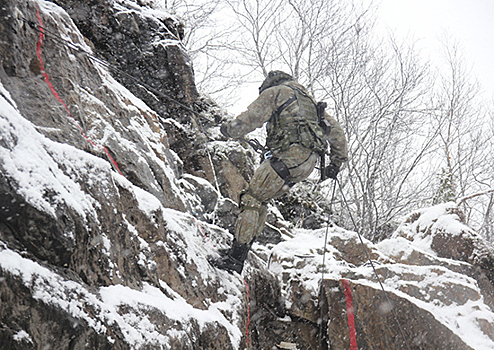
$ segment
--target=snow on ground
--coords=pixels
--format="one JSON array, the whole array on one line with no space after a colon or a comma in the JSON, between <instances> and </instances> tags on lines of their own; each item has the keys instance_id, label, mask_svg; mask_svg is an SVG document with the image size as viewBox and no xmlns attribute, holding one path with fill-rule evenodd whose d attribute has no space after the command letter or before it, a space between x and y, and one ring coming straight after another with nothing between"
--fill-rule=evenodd
<instances>
[{"instance_id":1,"label":"snow on ground","mask_svg":"<svg viewBox=\"0 0 494 350\"><path fill-rule=\"evenodd\" d=\"M102 181L105 175L133 192L141 210L151 217L160 211L173 238L182 240L188 249L187 258L197 266L200 274L212 279L221 278L228 299L220 303L212 303L207 310L196 309L163 282L161 286L168 294L145 282L140 290L118 285L103 287L91 292L82 282L69 280L41 265L24 257L0 244L0 268L23 280L24 284L32 289L34 298L59 307L76 318L84 320L97 332L105 333L107 325L116 324L122 331L128 343L135 347L153 342L165 347L171 336L179 337L186 336L187 330L176 330L169 334L159 333L157 325L153 324L146 310L152 309L159 310L170 319L187 324L194 320L202 327L211 323L219 323L227 329L233 344L239 344L243 332L237 327L242 321L234 317L231 321L225 317L223 311L237 309L244 291L241 281L225 273L212 270L205 258L216 245L204 232L220 229L200 222L190 215L164 208L156 197L135 186L112 170L109 162L68 145L56 143L41 135L32 124L21 116L7 90L0 83L0 166L3 172L15 182L26 201L38 209L56 217L57 204L63 202L84 218L90 215L97 219L98 202L79 187L77 179L81 176L87 177L86 181ZM395 236L375 246L365 239L366 247L381 256L379 268L386 268L393 274L384 281L385 289L414 303L419 307L428 311L476 350L494 349L494 342L481 331L478 319L494 325L494 313L484 302L474 279L437 265L417 266L395 263L393 258L399 254L404 258L415 251L434 260L458 266L465 263L437 257L431 249L431 238L425 233L429 227L456 234L472 231L457 221L457 216L446 211L454 204L449 203L420 211L420 218L412 224L403 224ZM317 297L321 277L322 251L326 229L316 231L298 230L294 238L278 244L273 250L274 261L269 265L269 270L278 275L303 276L307 288ZM350 276L358 276L351 281L379 289L370 265L355 266L341 259L335 248L328 244L325 259L325 278L338 280ZM96 65L105 86L130 103L122 104L122 108L134 108L149 112L148 107L115 81L105 69ZM136 117L129 126L153 147L162 142L156 134ZM447 290L449 285L462 286L470 297L460 302L450 300L447 294L430 299L430 291ZM405 274L416 277L413 282L423 294L414 296L404 293L402 287L410 283L399 278ZM356 233L336 227L329 230L329 235L345 241L355 238ZM112 136L117 138L134 151L134 144L126 141L112 128L106 125L102 141ZM45 13L52 13L69 18L59 7L43 1L38 1ZM160 163L172 181L175 175L171 164ZM20 331L14 337L27 341L32 341L26 332ZM80 36L78 45L91 52ZM128 306L128 313L121 313L122 306ZM178 185L173 191L180 193ZM45 196L50 191L54 196ZM95 99L93 103L103 104Z\"/></svg>"},{"instance_id":2,"label":"snow on ground","mask_svg":"<svg viewBox=\"0 0 494 350\"><path fill-rule=\"evenodd\" d=\"M25 286L32 286L34 298L56 306L85 321L98 332L105 333L106 325L117 324L124 334L128 343L136 347L149 343L151 338L157 344L166 346L170 336L186 336L186 330L165 334L159 333L145 311L151 308L158 310L169 318L186 324L195 319L202 328L209 323L219 323L227 329L234 344L240 343L242 332L238 327L239 319L228 320L221 311L237 309L242 295L242 284L234 278L223 278L225 291L230 297L224 302L211 304L207 310L195 309L164 283L161 287L166 289L171 298L155 287L145 283L140 291L119 285L100 288L97 292L91 292L80 282L65 279L52 271L4 247L0 251L0 267L23 280ZM37 208L55 216L56 205L62 200L82 216L94 215L98 203L78 186L76 179L86 167L92 170L84 175L102 181L98 174L111 172L110 164L106 161L70 146L56 143L39 134L34 126L20 115L4 87L0 85L0 153L1 165L6 174L15 181L28 202ZM474 280L440 266L411 266L403 264L380 263L379 268L385 267L394 274L383 282L386 289L428 311L476 350L494 349L494 342L480 330L479 319L494 324L494 313L485 305ZM437 260L459 265L466 263L436 257L430 246L430 238L423 233L428 226L455 234L471 231L459 222L456 216L447 212L451 203L422 210L420 218L412 224L402 225L399 230L406 239L397 235L377 245L365 241L366 246L383 256L382 261L391 261L400 251L404 257L414 250ZM189 248L188 256L197 266L202 275L218 278L204 258L214 247L215 243L209 240L203 231L206 225L187 214L164 208L153 195L132 185L120 175L113 173L113 179L133 192L141 210L150 217L161 210L170 231L185 242ZM298 230L294 238L276 245L272 253L278 257L269 267L272 272L304 276L306 284L316 296L321 277L322 249L326 230L312 231ZM326 254L325 278L337 279L360 276L352 281L379 289L369 265L355 266L339 259L336 249L329 245ZM473 296L463 302L448 303L446 294L445 299L411 296L399 289L407 283L398 277L406 274L417 276L414 282L420 291L428 291L440 288L446 289L452 284L465 287ZM330 237L338 237L344 241L356 238L354 233L336 227L329 230ZM49 189L57 195L50 200L42 195ZM25 333L19 332L15 337L29 341ZM118 312L124 305L129 307L126 315ZM59 167L62 163L67 167L63 172Z\"/></svg>"},{"instance_id":3,"label":"snow on ground","mask_svg":"<svg viewBox=\"0 0 494 350\"><path fill-rule=\"evenodd\" d=\"M218 274L206 261L206 256L216 245L205 232L222 231L217 227L203 223L184 213L164 208L155 196L133 185L122 176L113 171L109 162L69 145L57 143L40 134L32 123L27 120L20 114L6 89L0 83L0 167L5 176L9 177L29 204L55 218L59 204L64 203L85 219L89 214L97 221L98 201L82 189L79 183L83 176L86 183L100 184L102 190L115 188L113 181L117 182L133 193L142 211L150 217L161 213L172 237L183 242L188 249L186 258L195 263L202 277L206 280L221 279L228 298L224 302L210 303L208 310L195 309L163 282L160 287L166 289L171 299L158 288L145 283L140 291L119 285L100 288L97 292L90 291L83 283L67 279L45 267L20 255L0 244L0 268L22 279L23 283L32 290L34 298L58 307L78 319L85 320L96 332L105 333L108 325L115 324L121 329L127 342L136 349L144 344L155 344L165 347L171 337L187 337L187 330L170 330L169 335L157 332L162 325L155 325L145 310L156 309L170 319L191 326L193 319L202 329L208 324L220 324L227 330L234 346L239 344L243 333L238 327L242 322L237 312L243 301L244 287L240 280L222 272ZM17 333L16 339L30 340L23 333ZM232 312L231 321L223 315ZM141 247L146 248L146 242L141 239ZM105 249L109 250L110 242L106 242ZM168 176L173 177L174 173L171 169ZM129 311L122 314L121 309ZM163 164L164 169L170 168Z\"/></svg>"},{"instance_id":4,"label":"snow on ground","mask_svg":"<svg viewBox=\"0 0 494 350\"><path fill-rule=\"evenodd\" d=\"M145 344L154 344L166 347L170 337L187 337L187 329L166 334L158 333L158 326L153 324L145 311L153 308L165 314L167 318L189 324L195 319L201 328L210 323L217 323L223 325L230 335L233 344L239 344L243 333L238 327L242 320L234 317L230 322L221 311L237 310L243 297L243 284L225 275L223 281L229 297L226 301L211 304L207 310L195 309L163 282L161 287L166 289L173 298L168 297L159 289L145 283L140 291L120 285L100 288L97 293L91 291L82 283L65 279L49 269L21 256L12 250L0 248L0 267L14 275L20 277L26 286L32 288L34 298L56 306L69 313L76 318L84 320L97 332L105 333L107 325L116 324L122 331L128 344L137 348ZM0 148L3 165L9 175L18 181L20 190L32 204L47 212L54 213L56 208L42 197L44 189L53 189L69 204L77 203L75 207L81 211L91 209L94 203L90 196L81 191L73 181L61 172L45 149L58 147L59 152L70 147L72 156L79 154L79 165L84 165L89 157L94 172L98 163L106 171L110 171L110 165L105 161L69 146L59 145L37 134L31 124L23 119L16 111L10 108L7 116L3 112L0 121L1 131L6 132L13 128L23 128L16 138L15 148L21 151L13 152ZM150 217L161 211L170 233L177 240L182 240L188 249L187 258L193 260L204 279L209 275L209 279L218 278L217 272L211 268L205 259L215 244L200 231L214 229L184 213L164 208L156 197L133 185L120 175L113 173L115 180L133 192L139 204L139 208ZM34 154L38 155L37 167L15 166ZM0 108L5 107L5 100L0 98ZM119 311L123 305L127 311L124 315ZM43 147L36 147L37 142Z\"/></svg>"},{"instance_id":5,"label":"snow on ground","mask_svg":"<svg viewBox=\"0 0 494 350\"><path fill-rule=\"evenodd\" d=\"M204 279L208 274L210 279L221 278L228 297L226 301L210 304L207 310L195 308L161 280L161 288L166 289L167 295L156 287L144 283L142 289L134 289L121 285L101 287L97 292L93 292L81 282L69 280L31 260L25 258L10 249L0 246L0 268L22 279L23 283L31 289L34 298L55 306L71 314L74 318L83 320L98 333L105 334L107 325L116 324L122 331L128 344L136 348L145 345L154 345L166 347L171 337L178 338L187 337L189 329L177 330L172 329L167 333L160 332L161 325L153 324L151 315L146 312L153 309L163 314L172 321L178 321L183 325L191 325L194 319L202 329L209 324L220 324L228 331L233 345L238 347L243 333L238 326L243 321L234 315L230 321L223 314L238 309L243 297L243 286L241 282L225 273L218 277L217 272L207 265L204 254L193 254L195 260L200 259L203 267L201 273ZM205 250L201 243L204 238L198 235L190 216L168 209L164 214L171 232L178 235L177 229L189 243L194 242L192 251ZM119 310L125 310L124 314Z\"/></svg>"},{"instance_id":6,"label":"snow on ground","mask_svg":"<svg viewBox=\"0 0 494 350\"><path fill-rule=\"evenodd\" d=\"M5 175L9 177L17 184L19 193L25 197L26 201L39 210L47 213L55 218L57 205L64 202L81 216L91 215L96 218L95 210L98 206L97 202L83 191L75 179L80 176L87 175L89 180L99 178L101 173L107 173L111 170L108 162L68 145L54 142L38 133L34 125L22 117L16 108L0 94L0 166ZM5 90L0 83L1 91ZM65 167L62 171L60 164ZM91 169L90 173L87 169Z\"/></svg>"},{"instance_id":7,"label":"snow on ground","mask_svg":"<svg viewBox=\"0 0 494 350\"><path fill-rule=\"evenodd\" d=\"M455 212L457 208L456 204L452 202L447 202L431 207L418 210L408 216L409 217L418 216L418 219L410 223L405 221L394 233L393 237L403 236L414 241L414 246L420 247L424 250L434 254L430 246L432 241L431 232L446 232L451 235L468 234L471 236L478 236L471 228L460 222L460 219Z\"/></svg>"},{"instance_id":8,"label":"snow on ground","mask_svg":"<svg viewBox=\"0 0 494 350\"><path fill-rule=\"evenodd\" d=\"M481 329L483 323L494 324L494 312L486 305L475 280L463 274L455 272L438 264L443 263L455 266L468 265L468 263L436 257L425 235L412 240L397 236L375 245L364 239L367 249L381 258L373 263L378 271L386 271L386 278L380 277L386 290L410 301L418 307L428 311L439 321L455 333L467 344L477 350L494 349L494 342ZM322 274L323 250L326 228L314 231L297 230L293 239L281 243L274 247L269 270L277 275L282 280L283 276L302 280L306 289L317 299ZM326 250L324 278L333 280L348 279L354 283L380 289L372 268L369 263L356 266L341 259L341 254L329 243ZM423 209L421 219L416 225L424 227L432 225L450 230L454 234L464 231L465 227L455 216L445 211L452 204ZM398 263L393 259L399 253L414 251L423 254L436 264L421 266ZM329 242L333 237L345 241L357 238L357 234L334 226L328 230ZM416 235L415 225L402 225L400 231L406 230L409 237ZM289 283L286 284L285 293L290 294ZM403 258L406 254L399 255Z\"/></svg>"},{"instance_id":9,"label":"snow on ground","mask_svg":"<svg viewBox=\"0 0 494 350\"><path fill-rule=\"evenodd\" d=\"M123 332L127 342L136 347L154 342L165 347L170 335L159 334L144 310L154 308L165 314L168 318L190 324L191 319L197 321L202 328L208 323L219 323L227 329L234 344L239 344L242 334L237 325L240 320L227 321L221 310L236 310L242 296L242 284L226 280L231 297L225 302L210 305L208 310L195 309L175 292L172 300L157 288L145 283L141 291L118 285L100 288L97 293L91 292L82 283L65 279L51 270L23 257L11 250L4 248L0 250L0 264L1 268L22 279L25 285L32 288L34 298L59 307L76 318L84 320L97 332L105 333L107 324L116 323ZM95 208L99 205L92 197L81 189L74 177L79 176L83 173L95 182L102 180L99 174L111 172L110 164L106 161L70 146L54 142L39 134L31 123L22 117L8 98L8 94L0 84L0 138L1 142L0 153L2 170L17 183L20 192L28 202L40 210L49 213L55 218L57 203L64 202L84 217L88 213L96 217ZM161 209L170 231L187 241L187 246L191 247L192 256L204 276L215 272L205 262L206 253L213 243L204 241L202 234L198 234L201 224L188 215L169 209L163 209L158 199L144 190L134 186L120 175L113 173L113 179L123 184L134 193L142 211L151 216ZM43 195L47 190L57 194L51 201ZM125 314L118 313L122 305L130 306L129 312ZM187 330L175 331L174 337L186 336ZM67 169L62 171L59 164L63 164ZM94 311L87 310L89 304ZM18 338L24 337L20 332Z\"/></svg>"}]
</instances>

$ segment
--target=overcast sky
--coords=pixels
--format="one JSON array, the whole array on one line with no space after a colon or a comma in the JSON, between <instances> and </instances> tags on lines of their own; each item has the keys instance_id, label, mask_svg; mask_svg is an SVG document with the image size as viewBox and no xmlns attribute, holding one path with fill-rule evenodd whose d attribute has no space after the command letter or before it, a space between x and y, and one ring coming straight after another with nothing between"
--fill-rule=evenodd
<instances>
[{"instance_id":1,"label":"overcast sky","mask_svg":"<svg viewBox=\"0 0 494 350\"><path fill-rule=\"evenodd\" d=\"M441 38L446 35L458 42L465 57L467 67L472 67L472 72L479 81L487 94L487 98L494 98L494 0L375 0L381 3L379 13L380 20L378 24L380 29L391 31L402 37L409 37L415 39L420 47L424 48L424 54L430 53L433 59L438 53L437 49L440 45Z\"/></svg>"}]
</instances>

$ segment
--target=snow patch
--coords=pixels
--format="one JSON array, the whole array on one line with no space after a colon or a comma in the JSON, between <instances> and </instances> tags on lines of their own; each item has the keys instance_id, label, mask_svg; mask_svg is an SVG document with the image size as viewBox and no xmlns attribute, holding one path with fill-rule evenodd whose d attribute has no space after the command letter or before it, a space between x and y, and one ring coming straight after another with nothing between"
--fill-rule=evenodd
<instances>
[{"instance_id":1,"label":"snow patch","mask_svg":"<svg viewBox=\"0 0 494 350\"><path fill-rule=\"evenodd\" d=\"M422 210L419 220L412 224L405 224L400 227L400 234L376 244L363 240L369 252L380 255L379 260L374 263L386 291L408 300L419 308L428 311L440 322L456 334L467 344L477 350L494 349L494 341L481 330L486 324L494 324L494 313L485 302L476 280L463 274L452 271L444 266L468 266L468 263L438 257L430 248L428 235L417 235L417 227L427 227L434 225L454 234L461 232L473 232L459 221L457 216L449 211L450 205L446 204ZM295 279L301 280L305 288L313 297L317 297L322 275L323 250L325 229L315 231L295 230L295 237L275 246L272 251L272 261L269 268L282 281L288 281L283 289L287 300L291 299L290 292L290 280ZM344 278L356 283L380 290L380 286L370 265L366 263L356 266L343 260L340 252L328 244L326 251L324 275L326 279L339 280ZM357 238L355 233L335 227L328 230L329 241L336 238L342 242ZM409 265L398 262L404 261L413 253L417 252L429 260L427 265ZM410 240L401 236L415 238Z\"/></svg>"},{"instance_id":2,"label":"snow patch","mask_svg":"<svg viewBox=\"0 0 494 350\"><path fill-rule=\"evenodd\" d=\"M242 333L237 326L240 320L228 321L222 311L235 310L240 301L235 295L242 295L240 289L240 283L227 283L230 293L226 302L212 303L207 310L196 309L161 281L162 287L172 294L173 298L169 297L159 289L146 283L139 289L134 289L120 285L116 285L99 288L98 293L90 292L86 286L81 283L65 279L37 263L23 257L9 249L1 249L0 254L0 267L11 274L20 277L25 285L33 290L33 297L46 303L56 306L69 313L74 317L86 321L97 333L106 334L108 326L114 324L119 327L128 343L135 348L152 345L166 346L172 337L187 337L187 327L182 330L174 330L168 333L161 330L161 325L154 324L148 311L154 310L163 314L171 320L180 322L184 325L191 325L193 319L202 329L209 324L221 324L228 332L233 343L238 346L242 337ZM25 334L19 331L19 338Z\"/></svg>"},{"instance_id":3,"label":"snow patch","mask_svg":"<svg viewBox=\"0 0 494 350\"><path fill-rule=\"evenodd\" d=\"M22 330L18 331L13 337L14 340L18 342L27 341L25 342L33 343L33 342L30 336L26 331Z\"/></svg>"}]
</instances>

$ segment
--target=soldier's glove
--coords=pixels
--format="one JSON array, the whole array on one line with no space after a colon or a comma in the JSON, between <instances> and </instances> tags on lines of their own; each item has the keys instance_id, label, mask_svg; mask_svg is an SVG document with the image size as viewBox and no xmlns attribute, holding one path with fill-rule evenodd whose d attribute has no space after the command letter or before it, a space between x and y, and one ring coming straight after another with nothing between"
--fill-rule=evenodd
<instances>
[{"instance_id":1,"label":"soldier's glove","mask_svg":"<svg viewBox=\"0 0 494 350\"><path fill-rule=\"evenodd\" d=\"M340 167L337 165L333 163L330 163L324 170L325 178L327 178L336 179L338 174L340 170Z\"/></svg>"},{"instance_id":2,"label":"soldier's glove","mask_svg":"<svg viewBox=\"0 0 494 350\"><path fill-rule=\"evenodd\" d=\"M230 138L231 138L231 137L228 132L227 129L227 123L223 123L220 128L221 135L222 133L225 137Z\"/></svg>"}]
</instances>

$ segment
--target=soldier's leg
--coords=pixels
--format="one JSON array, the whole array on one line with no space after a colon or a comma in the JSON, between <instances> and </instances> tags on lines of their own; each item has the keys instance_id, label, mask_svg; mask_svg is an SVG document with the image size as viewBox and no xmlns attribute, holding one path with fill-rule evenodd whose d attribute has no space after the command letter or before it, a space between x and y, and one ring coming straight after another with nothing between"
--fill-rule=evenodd
<instances>
[{"instance_id":1,"label":"soldier's leg","mask_svg":"<svg viewBox=\"0 0 494 350\"><path fill-rule=\"evenodd\" d=\"M257 236L262 232L266 218L267 212L267 203L270 199L278 197L286 193L294 183L299 182L307 178L314 169L318 156L310 150L300 145L293 145L285 152L277 154L277 157L264 161L256 171L252 179L246 192L241 195L240 200L240 213L237 219L235 231L236 238L240 243L248 244Z\"/></svg>"},{"instance_id":2,"label":"soldier's leg","mask_svg":"<svg viewBox=\"0 0 494 350\"><path fill-rule=\"evenodd\" d=\"M283 152L276 156L285 164L288 169L290 174L287 180L297 183L306 179L313 171L319 157L318 154L302 146L297 144L293 144L287 151Z\"/></svg>"},{"instance_id":3,"label":"soldier's leg","mask_svg":"<svg viewBox=\"0 0 494 350\"><path fill-rule=\"evenodd\" d=\"M210 260L213 266L229 271L233 271L241 273L253 240L262 230L266 219L267 209L267 201L286 187L285 182L273 169L269 160L265 160L255 172L248 188L240 197L240 213L237 219L235 229L235 238L231 248L219 258Z\"/></svg>"},{"instance_id":4,"label":"soldier's leg","mask_svg":"<svg viewBox=\"0 0 494 350\"><path fill-rule=\"evenodd\" d=\"M214 266L230 271L234 271L241 273L246 258L252 242L255 237L262 232L266 218L267 210L267 200L280 196L288 191L293 183L298 182L306 178L314 168L317 157L305 149L297 147L293 147L287 153L280 156L280 159L284 158L282 162L277 164L269 160L264 161L256 171L250 183L249 188L240 196L240 207L241 211L237 219L235 230L235 238L232 246L227 254L218 259L211 261Z\"/></svg>"},{"instance_id":5,"label":"soldier's leg","mask_svg":"<svg viewBox=\"0 0 494 350\"><path fill-rule=\"evenodd\" d=\"M237 219L235 229L235 236L238 242L245 244L250 244L255 237L262 231L267 213L267 201L283 191L284 187L286 192L290 187L285 184L285 180L280 177L273 168L270 161L266 159L255 172L247 190L240 195L240 213Z\"/></svg>"}]
</instances>

